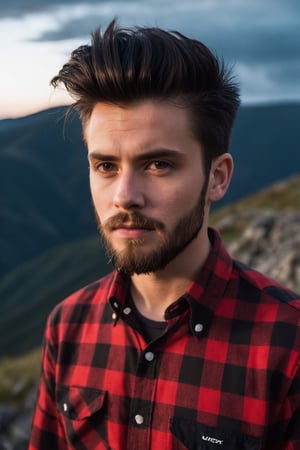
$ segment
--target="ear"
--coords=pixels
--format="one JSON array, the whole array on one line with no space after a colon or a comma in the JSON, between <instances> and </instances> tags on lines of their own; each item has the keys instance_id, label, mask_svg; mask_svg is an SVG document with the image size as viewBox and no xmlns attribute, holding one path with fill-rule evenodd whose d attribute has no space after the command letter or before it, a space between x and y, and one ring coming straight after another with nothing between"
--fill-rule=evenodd
<instances>
[{"instance_id":1,"label":"ear","mask_svg":"<svg viewBox=\"0 0 300 450\"><path fill-rule=\"evenodd\" d=\"M213 202L222 199L226 192L230 184L231 179L233 171L233 161L232 156L228 153L224 153L213 160L211 165L209 181L208 190L208 201Z\"/></svg>"}]
</instances>

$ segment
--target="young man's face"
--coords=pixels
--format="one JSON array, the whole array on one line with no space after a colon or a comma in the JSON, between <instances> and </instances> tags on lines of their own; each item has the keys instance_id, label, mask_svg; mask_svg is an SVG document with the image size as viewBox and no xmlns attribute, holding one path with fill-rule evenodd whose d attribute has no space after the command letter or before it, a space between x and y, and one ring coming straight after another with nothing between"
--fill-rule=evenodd
<instances>
[{"instance_id":1,"label":"young man's face","mask_svg":"<svg viewBox=\"0 0 300 450\"><path fill-rule=\"evenodd\" d=\"M201 147L192 134L188 121L187 111L165 102L146 101L125 108L114 105L98 103L94 109L84 131L87 144L90 167L90 186L99 227L102 234L110 257L117 268L127 274L155 272L163 268L193 242L202 226L204 217L207 212L205 207L206 201L207 178L204 173Z\"/></svg>"}]
</instances>

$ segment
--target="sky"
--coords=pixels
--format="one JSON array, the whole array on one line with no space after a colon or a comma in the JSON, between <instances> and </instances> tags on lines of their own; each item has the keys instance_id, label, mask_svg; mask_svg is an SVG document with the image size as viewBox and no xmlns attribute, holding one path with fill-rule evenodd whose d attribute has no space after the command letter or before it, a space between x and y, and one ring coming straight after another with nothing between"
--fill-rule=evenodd
<instances>
[{"instance_id":1,"label":"sky","mask_svg":"<svg viewBox=\"0 0 300 450\"><path fill-rule=\"evenodd\" d=\"M90 44L90 33L99 25L105 28L112 18L117 17L121 25L157 26L170 30L177 30L193 38L199 39L227 63L234 66L234 71L240 81L242 104L300 101L300 0L294 0L115 0L47 0L0 0L0 119L27 115L43 109L70 102L68 95L61 89L55 91L49 85L50 80L67 60L72 50L83 44Z\"/></svg>"}]
</instances>

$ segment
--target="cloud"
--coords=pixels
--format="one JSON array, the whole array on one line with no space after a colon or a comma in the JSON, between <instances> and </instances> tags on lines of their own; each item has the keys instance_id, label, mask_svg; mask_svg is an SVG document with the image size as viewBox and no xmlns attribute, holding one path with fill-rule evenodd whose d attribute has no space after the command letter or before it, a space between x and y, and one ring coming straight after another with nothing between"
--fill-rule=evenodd
<instances>
[{"instance_id":1,"label":"cloud","mask_svg":"<svg viewBox=\"0 0 300 450\"><path fill-rule=\"evenodd\" d=\"M39 13L43 12L50 11L59 6L65 6L69 8L75 5L84 3L83 0L25 0L1 0L1 19L8 18L14 18L23 16L29 14ZM97 4L101 3L106 0L89 0L88 3L91 4ZM114 0L109 1L114 2ZM122 0L125 2L127 0ZM120 2L121 0L117 0Z\"/></svg>"},{"instance_id":2,"label":"cloud","mask_svg":"<svg viewBox=\"0 0 300 450\"><path fill-rule=\"evenodd\" d=\"M52 24L35 37L35 41L45 42L84 38L89 39L90 32L100 25L105 25L116 15L120 18L120 22L125 25L139 24L144 25L156 25L170 29L176 29L201 40L226 58L232 61L254 61L271 62L278 59L285 61L293 59L300 54L299 23L300 13L300 4L293 0L287 1L284 5L278 0L267 0L263 3L257 0L246 2L239 0L218 0L186 1L166 0L158 4L156 0L145 2L137 1L117 2L111 1L94 4L90 2L73 6L72 10L62 5L47 16L52 19Z\"/></svg>"}]
</instances>

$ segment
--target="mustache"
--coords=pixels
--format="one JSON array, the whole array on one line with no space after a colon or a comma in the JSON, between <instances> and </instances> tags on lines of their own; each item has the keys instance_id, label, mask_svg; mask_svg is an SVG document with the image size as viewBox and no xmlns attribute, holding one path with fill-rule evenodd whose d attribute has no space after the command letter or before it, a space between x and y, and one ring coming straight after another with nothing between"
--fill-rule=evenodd
<instances>
[{"instance_id":1,"label":"mustache","mask_svg":"<svg viewBox=\"0 0 300 450\"><path fill-rule=\"evenodd\" d=\"M154 219L149 218L135 211L128 213L119 213L107 219L101 226L103 229L107 229L111 230L122 227L125 223L131 225L129 226L135 228L156 229L161 230L165 227L162 223Z\"/></svg>"}]
</instances>

